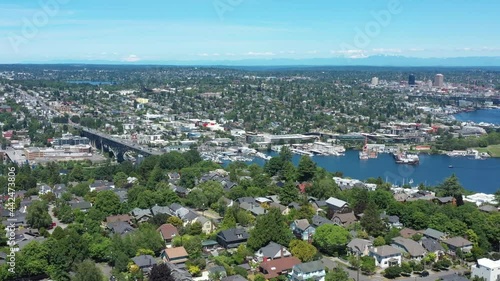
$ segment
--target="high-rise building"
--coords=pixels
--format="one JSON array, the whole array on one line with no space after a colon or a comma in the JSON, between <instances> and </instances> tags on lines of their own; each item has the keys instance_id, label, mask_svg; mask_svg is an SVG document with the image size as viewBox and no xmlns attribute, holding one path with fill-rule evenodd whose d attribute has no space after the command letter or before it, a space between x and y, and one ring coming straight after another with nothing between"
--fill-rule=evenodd
<instances>
[{"instance_id":1,"label":"high-rise building","mask_svg":"<svg viewBox=\"0 0 500 281\"><path fill-rule=\"evenodd\" d=\"M414 74L410 74L408 80L408 85L413 86L411 85L416 85L415 75Z\"/></svg>"},{"instance_id":2,"label":"high-rise building","mask_svg":"<svg viewBox=\"0 0 500 281\"><path fill-rule=\"evenodd\" d=\"M436 74L434 81L434 86L437 87L443 87L444 85L444 76L441 74Z\"/></svg>"},{"instance_id":3,"label":"high-rise building","mask_svg":"<svg viewBox=\"0 0 500 281\"><path fill-rule=\"evenodd\" d=\"M379 82L378 77L373 77L371 80L371 85L373 86L377 86L378 84L378 80Z\"/></svg>"}]
</instances>

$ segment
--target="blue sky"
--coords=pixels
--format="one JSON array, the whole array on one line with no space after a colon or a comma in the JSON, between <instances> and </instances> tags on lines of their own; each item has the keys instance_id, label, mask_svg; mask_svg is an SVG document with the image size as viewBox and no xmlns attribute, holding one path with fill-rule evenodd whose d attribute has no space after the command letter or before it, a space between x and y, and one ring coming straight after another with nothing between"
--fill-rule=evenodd
<instances>
[{"instance_id":1,"label":"blue sky","mask_svg":"<svg viewBox=\"0 0 500 281\"><path fill-rule=\"evenodd\" d=\"M1 0L0 5L0 63L36 61L104 60L125 62L191 60L228 60L276 58L326 58L340 56L354 58L360 58L373 55L395 55L424 57L500 56L499 18L500 1L486 0L320 0L313 1L301 0L154 0L145 1L125 0L45 0L35 1ZM377 14L386 16L377 19Z\"/></svg>"}]
</instances>

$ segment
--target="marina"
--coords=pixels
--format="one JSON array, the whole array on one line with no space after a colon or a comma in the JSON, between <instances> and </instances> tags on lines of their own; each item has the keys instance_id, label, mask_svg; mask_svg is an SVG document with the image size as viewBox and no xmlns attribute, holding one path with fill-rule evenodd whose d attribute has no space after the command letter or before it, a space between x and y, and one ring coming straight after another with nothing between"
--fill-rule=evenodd
<instances>
[{"instance_id":1,"label":"marina","mask_svg":"<svg viewBox=\"0 0 500 281\"><path fill-rule=\"evenodd\" d=\"M481 192L491 194L500 188L500 159L496 158L488 158L479 161L469 157L452 157L445 155L431 155L423 154L419 155L419 165L405 165L397 164L394 159L394 155L389 153L380 153L377 158L366 161L360 161L359 156L359 151L355 150L346 150L344 157L313 155L312 160L319 166L330 172L342 172L344 177L353 178L363 180L370 178L381 178L395 185L400 186L407 184L417 187L420 183L433 186L440 184L445 179L455 173L459 179L461 184L467 189L476 192ZM253 164L264 165L266 160L259 158L255 158L245 163ZM292 160L295 165L298 165L301 155L294 154ZM275 156L279 154L275 150L265 154L268 156ZM226 166L230 161L223 161ZM481 182L477 181L481 178Z\"/></svg>"}]
</instances>

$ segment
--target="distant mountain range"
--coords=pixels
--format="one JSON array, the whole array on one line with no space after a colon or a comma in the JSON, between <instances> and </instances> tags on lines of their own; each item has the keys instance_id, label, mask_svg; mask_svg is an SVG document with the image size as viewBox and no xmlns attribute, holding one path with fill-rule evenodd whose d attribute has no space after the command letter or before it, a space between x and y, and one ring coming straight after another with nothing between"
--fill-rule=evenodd
<instances>
[{"instance_id":1,"label":"distant mountain range","mask_svg":"<svg viewBox=\"0 0 500 281\"><path fill-rule=\"evenodd\" d=\"M69 60L37 62L23 62L23 64L94 64L117 65L168 65L191 66L372 66L405 67L426 67L430 66L439 67L500 67L500 57L462 57L440 58L421 58L413 57L380 55L378 56L372 56L364 58L347 58L343 57L323 58L299 59L280 58L260 59L224 60L193 60L161 61L143 61L131 62L117 61L95 60Z\"/></svg>"}]
</instances>

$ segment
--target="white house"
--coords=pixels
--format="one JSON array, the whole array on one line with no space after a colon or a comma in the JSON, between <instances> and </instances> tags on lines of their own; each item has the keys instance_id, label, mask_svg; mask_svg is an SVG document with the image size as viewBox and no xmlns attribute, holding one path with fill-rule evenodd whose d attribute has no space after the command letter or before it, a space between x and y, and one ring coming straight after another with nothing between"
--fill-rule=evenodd
<instances>
[{"instance_id":1,"label":"white house","mask_svg":"<svg viewBox=\"0 0 500 281\"><path fill-rule=\"evenodd\" d=\"M393 247L391 246L386 245L382 246L370 249L369 254L369 256L374 257L375 259L376 266L383 268L388 268L386 267L392 266L401 265L402 255L401 251L400 250Z\"/></svg>"},{"instance_id":2,"label":"white house","mask_svg":"<svg viewBox=\"0 0 500 281\"><path fill-rule=\"evenodd\" d=\"M318 281L324 281L326 274L324 264L320 261L314 261L305 263L298 264L293 266L292 271L290 275L291 276L290 281L300 281L312 279Z\"/></svg>"},{"instance_id":3,"label":"white house","mask_svg":"<svg viewBox=\"0 0 500 281\"><path fill-rule=\"evenodd\" d=\"M482 258L477 260L477 264L472 266L472 270L471 277L476 277L483 278L487 281L496 281L500 280L500 260L494 261L486 258Z\"/></svg>"}]
</instances>

